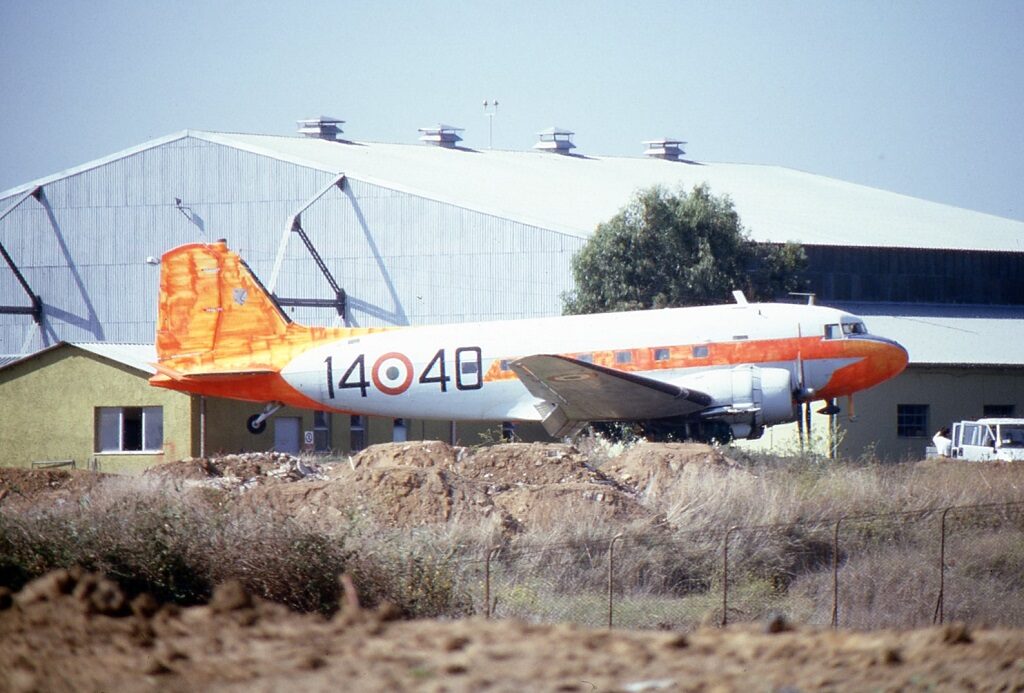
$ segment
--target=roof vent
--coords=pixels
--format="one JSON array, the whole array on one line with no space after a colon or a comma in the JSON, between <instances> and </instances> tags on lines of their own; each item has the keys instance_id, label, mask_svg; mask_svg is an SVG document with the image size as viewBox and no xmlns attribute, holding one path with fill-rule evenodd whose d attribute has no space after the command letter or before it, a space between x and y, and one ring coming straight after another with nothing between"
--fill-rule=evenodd
<instances>
[{"instance_id":1,"label":"roof vent","mask_svg":"<svg viewBox=\"0 0 1024 693\"><path fill-rule=\"evenodd\" d=\"M327 140L332 141L337 141L342 130L339 126L345 122L345 121L325 116L318 117L297 121L299 133L307 137Z\"/></svg>"},{"instance_id":2,"label":"roof vent","mask_svg":"<svg viewBox=\"0 0 1024 693\"><path fill-rule=\"evenodd\" d=\"M570 139L575 133L564 128L553 127L538 133L539 140L532 148L562 154L568 154L575 146Z\"/></svg>"},{"instance_id":3,"label":"roof vent","mask_svg":"<svg viewBox=\"0 0 1024 693\"><path fill-rule=\"evenodd\" d=\"M436 125L438 126L418 128L418 131L423 134L419 138L420 141L436 146L447 148L454 148L462 139L457 133L465 130L461 128L443 124Z\"/></svg>"},{"instance_id":4,"label":"roof vent","mask_svg":"<svg viewBox=\"0 0 1024 693\"><path fill-rule=\"evenodd\" d=\"M677 161L685 154L682 146L688 143L684 141L666 138L658 140L645 141L642 143L648 146L644 153L648 157Z\"/></svg>"}]
</instances>

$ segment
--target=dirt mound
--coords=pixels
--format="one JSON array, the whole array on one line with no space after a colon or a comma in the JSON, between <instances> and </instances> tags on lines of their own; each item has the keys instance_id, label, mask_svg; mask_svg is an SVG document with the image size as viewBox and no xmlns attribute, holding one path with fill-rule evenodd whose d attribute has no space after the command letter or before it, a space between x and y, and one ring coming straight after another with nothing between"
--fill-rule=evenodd
<instances>
[{"instance_id":1,"label":"dirt mound","mask_svg":"<svg viewBox=\"0 0 1024 693\"><path fill-rule=\"evenodd\" d=\"M538 530L565 527L568 517L574 523L591 525L606 524L611 522L630 523L641 521L654 522L656 518L636 500L634 496L611 486L581 483L565 483L563 484L527 485L513 487L492 496L494 505L513 521L505 520L505 526L521 529L529 528Z\"/></svg>"},{"instance_id":2,"label":"dirt mound","mask_svg":"<svg viewBox=\"0 0 1024 693\"><path fill-rule=\"evenodd\" d=\"M284 453L268 452L235 454L209 458L189 458L157 465L146 470L144 476L172 482L182 482L187 486L204 486L229 490L245 490L254 486L315 478L325 478L318 464Z\"/></svg>"},{"instance_id":3,"label":"dirt mound","mask_svg":"<svg viewBox=\"0 0 1024 693\"><path fill-rule=\"evenodd\" d=\"M725 456L719 448L699 443L644 443L632 447L621 455L602 466L601 470L622 484L631 488L647 499L653 499L671 490L680 480L695 474L708 473L734 473L740 469L738 463Z\"/></svg>"},{"instance_id":4,"label":"dirt mound","mask_svg":"<svg viewBox=\"0 0 1024 693\"><path fill-rule=\"evenodd\" d=\"M351 467L355 469L397 466L407 466L448 470L466 479L486 482L493 485L510 485L562 483L613 483L606 475L590 466L584 455L571 445L534 443L510 443L478 448L453 447L439 440L403 443L386 443L371 446L352 458ZM340 468L333 473L344 474L344 469Z\"/></svg>"},{"instance_id":5,"label":"dirt mound","mask_svg":"<svg viewBox=\"0 0 1024 693\"><path fill-rule=\"evenodd\" d=\"M474 450L469 454L463 456L454 469L463 477L485 482L492 485L526 485L582 483L614 484L604 473L591 467L585 457L574 446L562 444L524 443L507 443Z\"/></svg>"},{"instance_id":6,"label":"dirt mound","mask_svg":"<svg viewBox=\"0 0 1024 693\"><path fill-rule=\"evenodd\" d=\"M413 527L462 519L476 519L489 516L494 509L494 504L486 494L452 473L441 469L391 466L387 467L361 467L343 474L335 472L329 480L261 487L244 494L244 502L269 508L281 512L326 531L331 531L348 525L354 516L367 515L389 527Z\"/></svg>"},{"instance_id":7,"label":"dirt mound","mask_svg":"<svg viewBox=\"0 0 1024 693\"><path fill-rule=\"evenodd\" d=\"M465 452L466 448L455 448L441 441L418 441L406 443L386 443L369 446L352 457L351 467L355 469L391 466L406 466L426 468L452 469L457 461Z\"/></svg>"},{"instance_id":8,"label":"dirt mound","mask_svg":"<svg viewBox=\"0 0 1024 693\"><path fill-rule=\"evenodd\" d=\"M0 508L15 510L26 509L33 506L51 506L60 505L66 502L75 502L91 492L113 477L109 475L85 470L67 469L33 469L0 467Z\"/></svg>"},{"instance_id":9,"label":"dirt mound","mask_svg":"<svg viewBox=\"0 0 1024 693\"><path fill-rule=\"evenodd\" d=\"M582 454L570 445L511 443L476 449L452 447L439 441L377 444L352 457L350 464L339 464L328 472L329 482L294 488L281 486L259 491L248 499L319 523L338 523L346 513L364 513L387 526L400 527L489 518L506 530L547 527L568 514L609 520L646 518L648 514L630 495L631 491L590 466Z\"/></svg>"},{"instance_id":10,"label":"dirt mound","mask_svg":"<svg viewBox=\"0 0 1024 693\"><path fill-rule=\"evenodd\" d=\"M493 691L540 690L585 691L728 690L1019 690L1024 676L1024 630L972 631L957 624L912 631L851 632L754 624L724 629L702 629L690 634L594 629L564 624L542 625L472 618L456 621L391 621L389 612L347 608L332 620L292 613L248 595L236 582L219 585L209 605L184 608L161 607L144 595L130 601L102 576L60 570L27 585L21 593L0 600L0 691L294 690L319 691L470 690Z\"/></svg>"}]
</instances>

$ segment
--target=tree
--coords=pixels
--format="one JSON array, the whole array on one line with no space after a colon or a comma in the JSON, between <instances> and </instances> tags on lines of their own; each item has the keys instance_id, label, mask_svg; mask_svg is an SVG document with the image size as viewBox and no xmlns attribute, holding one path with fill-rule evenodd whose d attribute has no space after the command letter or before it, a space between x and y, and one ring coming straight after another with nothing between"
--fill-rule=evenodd
<instances>
[{"instance_id":1,"label":"tree","mask_svg":"<svg viewBox=\"0 0 1024 693\"><path fill-rule=\"evenodd\" d=\"M572 260L576 290L564 296L564 313L574 314L721 303L731 301L731 290L742 289L750 300L767 300L801 287L800 274L807 263L802 247L794 242L781 245L761 244L751 240L727 196L714 196L705 185L697 185L689 192L672 193L659 186L637 192L628 204L609 221L599 224L593 236Z\"/></svg>"}]
</instances>

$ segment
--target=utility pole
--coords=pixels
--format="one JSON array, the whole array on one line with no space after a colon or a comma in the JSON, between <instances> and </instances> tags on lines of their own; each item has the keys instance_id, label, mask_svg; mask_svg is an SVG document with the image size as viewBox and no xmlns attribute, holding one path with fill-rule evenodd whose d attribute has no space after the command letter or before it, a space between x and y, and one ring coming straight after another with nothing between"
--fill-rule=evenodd
<instances>
[{"instance_id":1,"label":"utility pole","mask_svg":"<svg viewBox=\"0 0 1024 693\"><path fill-rule=\"evenodd\" d=\"M483 102L484 111L489 120L489 136L488 149L493 148L493 119L496 113L499 103L497 99L495 99L491 102L487 100Z\"/></svg>"}]
</instances>

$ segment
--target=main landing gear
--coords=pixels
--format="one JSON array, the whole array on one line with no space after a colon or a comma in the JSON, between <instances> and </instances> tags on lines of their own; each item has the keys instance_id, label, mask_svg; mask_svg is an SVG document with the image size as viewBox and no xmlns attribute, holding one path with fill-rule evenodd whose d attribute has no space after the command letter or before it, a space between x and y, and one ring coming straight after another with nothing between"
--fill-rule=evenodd
<instances>
[{"instance_id":1,"label":"main landing gear","mask_svg":"<svg viewBox=\"0 0 1024 693\"><path fill-rule=\"evenodd\" d=\"M246 424L247 430L253 434L262 434L266 429L266 422L272 416L284 405L280 402L271 402L266 404L262 413L253 415L248 418Z\"/></svg>"}]
</instances>

